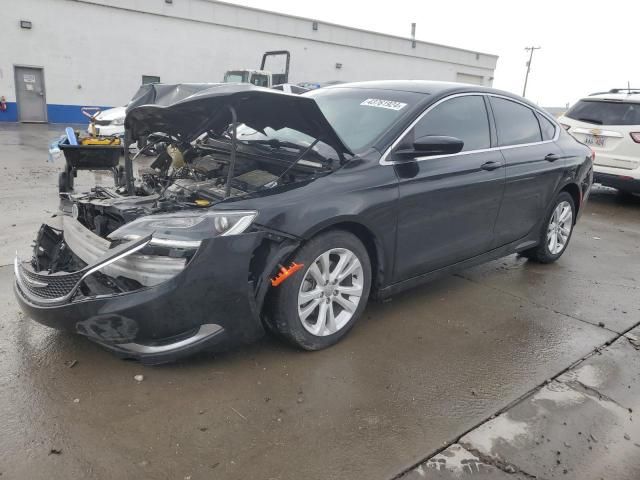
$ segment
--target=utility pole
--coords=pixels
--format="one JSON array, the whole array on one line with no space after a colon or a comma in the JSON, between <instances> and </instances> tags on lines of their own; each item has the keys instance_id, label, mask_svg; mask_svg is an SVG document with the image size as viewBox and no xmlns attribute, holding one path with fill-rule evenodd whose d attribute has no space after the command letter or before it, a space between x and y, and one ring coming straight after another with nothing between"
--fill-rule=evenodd
<instances>
[{"instance_id":1,"label":"utility pole","mask_svg":"<svg viewBox=\"0 0 640 480\"><path fill-rule=\"evenodd\" d=\"M542 47L536 47L533 46L529 47L525 47L525 50L530 52L530 56L529 59L526 64L527 68L526 73L523 90L522 96L525 97L528 79L529 74L534 51L539 49Z\"/></svg>"}]
</instances>

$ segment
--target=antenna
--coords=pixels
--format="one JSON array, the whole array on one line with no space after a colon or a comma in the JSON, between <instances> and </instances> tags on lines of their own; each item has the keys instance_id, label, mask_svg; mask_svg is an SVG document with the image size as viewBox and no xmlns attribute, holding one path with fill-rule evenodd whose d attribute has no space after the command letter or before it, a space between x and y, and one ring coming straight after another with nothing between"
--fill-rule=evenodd
<instances>
[{"instance_id":1,"label":"antenna","mask_svg":"<svg viewBox=\"0 0 640 480\"><path fill-rule=\"evenodd\" d=\"M530 47L525 47L525 50L530 52L530 56L529 59L526 64L527 67L525 79L522 96L524 97L526 93L526 91L530 69L532 61L534 51L539 49L542 47L538 47L532 46Z\"/></svg>"}]
</instances>

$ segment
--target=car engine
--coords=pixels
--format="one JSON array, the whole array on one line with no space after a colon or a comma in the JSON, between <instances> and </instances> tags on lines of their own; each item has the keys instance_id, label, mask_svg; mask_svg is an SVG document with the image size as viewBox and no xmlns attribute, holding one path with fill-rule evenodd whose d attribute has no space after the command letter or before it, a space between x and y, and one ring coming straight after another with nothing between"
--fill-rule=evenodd
<instances>
[{"instance_id":1,"label":"car engine","mask_svg":"<svg viewBox=\"0 0 640 480\"><path fill-rule=\"evenodd\" d=\"M156 146L158 154L148 167L138 169L134 196L127 196L124 189L98 186L85 193L69 193L63 201L63 208L87 228L102 237L106 237L121 226L139 217L156 213L178 211L182 209L203 208L209 207L227 198L251 194L267 189L301 181L330 170L321 163L309 161L296 164L294 155L256 154L255 149L251 151L238 151L232 179L227 193L227 185L230 161L228 152L204 142L183 146L173 144Z\"/></svg>"}]
</instances>

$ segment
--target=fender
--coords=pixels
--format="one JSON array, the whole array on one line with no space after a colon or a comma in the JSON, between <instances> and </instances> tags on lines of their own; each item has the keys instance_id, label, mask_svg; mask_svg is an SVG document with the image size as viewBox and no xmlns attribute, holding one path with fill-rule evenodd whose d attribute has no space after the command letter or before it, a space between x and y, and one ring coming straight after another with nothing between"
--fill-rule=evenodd
<instances>
[{"instance_id":1,"label":"fender","mask_svg":"<svg viewBox=\"0 0 640 480\"><path fill-rule=\"evenodd\" d=\"M362 217L351 215L342 215L326 219L319 223L302 235L305 241L311 238L322 231L330 229L334 227L342 228L354 234L362 240L370 255L375 254L372 260L374 262L375 272L374 282L372 284L374 291L387 285L387 277L386 272L392 272L393 264L392 266L393 255L387 252L394 252L395 245L384 245L382 241L382 235ZM363 234L366 238L362 238Z\"/></svg>"}]
</instances>

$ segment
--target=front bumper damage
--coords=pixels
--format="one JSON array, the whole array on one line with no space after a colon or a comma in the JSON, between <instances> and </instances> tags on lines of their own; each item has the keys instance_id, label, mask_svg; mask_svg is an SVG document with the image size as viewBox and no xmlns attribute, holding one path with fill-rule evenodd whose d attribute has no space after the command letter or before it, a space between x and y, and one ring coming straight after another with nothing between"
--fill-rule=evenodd
<instances>
[{"instance_id":1,"label":"front bumper damage","mask_svg":"<svg viewBox=\"0 0 640 480\"><path fill-rule=\"evenodd\" d=\"M147 364L165 363L204 350L224 349L236 344L249 343L264 334L258 304L264 296L264 282L257 282L263 286L260 290L250 275L250 263L255 260L255 252L269 234L261 231L232 236L222 236L204 240L188 264L183 258L155 257L140 253L151 240L150 236L109 249L108 242L89 231L72 218L64 217L64 239L75 254L89 265L78 271L65 274L50 274L34 272L28 263L15 262L15 294L22 308L31 318L47 326L84 335L124 358L133 358ZM79 287L96 271L106 275L135 277L142 286L133 291L85 296ZM266 261L261 266L270 270L272 262Z\"/></svg>"}]
</instances>

